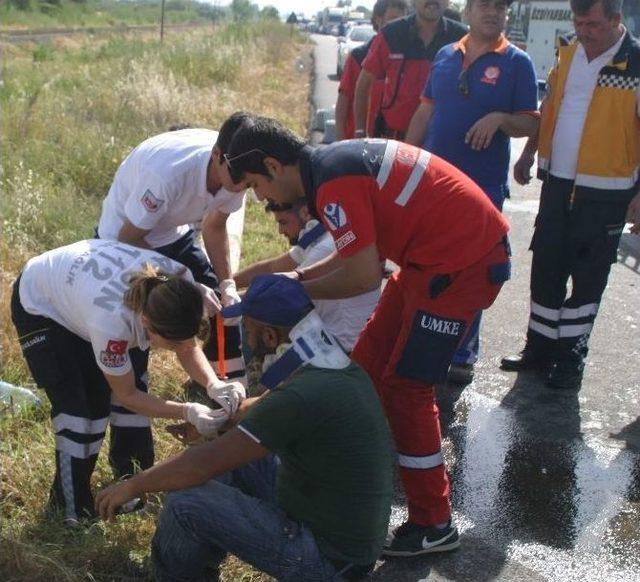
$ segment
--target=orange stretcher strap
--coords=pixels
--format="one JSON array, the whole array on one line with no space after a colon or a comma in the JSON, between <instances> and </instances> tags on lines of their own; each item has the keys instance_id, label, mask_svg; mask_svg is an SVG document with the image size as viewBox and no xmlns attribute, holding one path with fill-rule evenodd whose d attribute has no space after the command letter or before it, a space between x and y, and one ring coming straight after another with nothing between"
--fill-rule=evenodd
<instances>
[{"instance_id":1,"label":"orange stretcher strap","mask_svg":"<svg viewBox=\"0 0 640 582\"><path fill-rule=\"evenodd\" d=\"M226 378L226 364L225 345L224 322L223 317L218 313L215 318L216 320L217 352L218 360L218 375L222 378Z\"/></svg>"}]
</instances>

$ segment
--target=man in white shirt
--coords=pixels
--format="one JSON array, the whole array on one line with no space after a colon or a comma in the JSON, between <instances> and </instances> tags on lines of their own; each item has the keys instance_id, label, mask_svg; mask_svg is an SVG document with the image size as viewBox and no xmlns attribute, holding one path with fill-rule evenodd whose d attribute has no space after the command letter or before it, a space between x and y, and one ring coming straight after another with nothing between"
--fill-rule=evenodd
<instances>
[{"instance_id":1,"label":"man in white shirt","mask_svg":"<svg viewBox=\"0 0 640 582\"><path fill-rule=\"evenodd\" d=\"M626 221L633 222L632 232L640 231L640 196L638 192L640 160L640 44L622 25L622 0L571 0L576 36L574 40L561 42L557 62L549 77L549 91L542 105L539 136L530 139L514 170L516 181L527 184L536 149L538 153L538 175L543 181L540 205L532 244L531 307L526 346L521 355L502 358L502 368L509 371L536 370L547 375L547 384L553 388L580 389L589 339L612 264L616 261L618 243ZM572 280L571 295L567 295L568 279Z\"/></svg>"},{"instance_id":2,"label":"man in white shirt","mask_svg":"<svg viewBox=\"0 0 640 582\"><path fill-rule=\"evenodd\" d=\"M292 246L289 251L277 257L259 262L237 273L234 278L238 287L247 287L256 275L292 271L315 263L331 255L335 250L333 239L321 223L312 218L305 204L278 204L270 201L266 207L267 212L272 212L279 227L279 232L287 238ZM380 294L380 288L346 299L334 300L314 300L315 309L319 314L326 328L339 342L345 351L350 353L359 335L377 304Z\"/></svg>"},{"instance_id":3,"label":"man in white shirt","mask_svg":"<svg viewBox=\"0 0 640 582\"><path fill-rule=\"evenodd\" d=\"M219 133L208 129L192 128L167 132L147 139L134 149L119 167L104 203L97 231L99 238L117 240L143 248L150 248L183 264L191 270L196 281L219 290L223 305L231 305L239 300L231 272L227 223L230 214L242 207L245 192L233 184L228 175L223 155L235 131L245 123L250 123L250 115L237 113L225 121ZM205 352L218 373L235 380L245 381L245 370L240 347L240 334L237 326L226 326L224 330L224 350L219 346L216 333L211 333L211 339L205 346ZM196 232L201 229L206 255L198 243ZM224 353L224 365L218 363L219 357Z\"/></svg>"}]
</instances>

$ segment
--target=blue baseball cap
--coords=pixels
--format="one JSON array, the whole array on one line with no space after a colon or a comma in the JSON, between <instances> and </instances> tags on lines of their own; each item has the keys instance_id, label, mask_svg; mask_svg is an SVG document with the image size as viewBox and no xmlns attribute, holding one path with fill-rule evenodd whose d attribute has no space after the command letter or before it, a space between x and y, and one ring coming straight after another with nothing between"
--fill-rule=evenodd
<instances>
[{"instance_id":1,"label":"blue baseball cap","mask_svg":"<svg viewBox=\"0 0 640 582\"><path fill-rule=\"evenodd\" d=\"M241 302L223 309L221 313L224 318L232 318L246 315L266 324L282 327L293 327L315 307L300 282L282 275L267 274L254 277Z\"/></svg>"}]
</instances>

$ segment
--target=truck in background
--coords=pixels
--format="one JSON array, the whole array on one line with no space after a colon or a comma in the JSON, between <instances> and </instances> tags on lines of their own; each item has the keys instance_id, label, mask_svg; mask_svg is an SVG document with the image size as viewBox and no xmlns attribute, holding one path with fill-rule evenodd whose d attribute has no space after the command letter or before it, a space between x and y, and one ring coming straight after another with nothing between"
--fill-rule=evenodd
<instances>
[{"instance_id":1,"label":"truck in background","mask_svg":"<svg viewBox=\"0 0 640 582\"><path fill-rule=\"evenodd\" d=\"M507 37L515 44L527 52L531 57L539 80L545 80L555 60L555 49L558 36L573 34L573 23L569 0L519 0L511 4L507 26ZM634 36L640 36L640 2L636 0L626 0L623 6L624 20L625 25Z\"/></svg>"},{"instance_id":2,"label":"truck in background","mask_svg":"<svg viewBox=\"0 0 640 582\"><path fill-rule=\"evenodd\" d=\"M346 21L346 17L348 9L337 7L326 7L319 15L319 32L323 34L328 34L336 36L339 36L344 33L344 28Z\"/></svg>"}]
</instances>

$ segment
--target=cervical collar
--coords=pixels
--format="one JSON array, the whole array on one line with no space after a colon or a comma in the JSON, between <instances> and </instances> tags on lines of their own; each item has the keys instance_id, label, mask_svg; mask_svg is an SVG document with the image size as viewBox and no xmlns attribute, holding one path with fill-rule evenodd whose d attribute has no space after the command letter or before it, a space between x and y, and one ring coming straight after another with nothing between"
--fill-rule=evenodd
<instances>
[{"instance_id":1,"label":"cervical collar","mask_svg":"<svg viewBox=\"0 0 640 582\"><path fill-rule=\"evenodd\" d=\"M310 219L305 225L298 238L297 245L304 250L320 238L326 231L324 225L314 219Z\"/></svg>"},{"instance_id":2,"label":"cervical collar","mask_svg":"<svg viewBox=\"0 0 640 582\"><path fill-rule=\"evenodd\" d=\"M324 329L322 321L314 309L294 327L290 333L291 345L286 345L286 349L283 353L280 345L275 355L275 361L265 360L264 372L259 382L268 389L273 389L284 380L301 367L309 365L320 368L333 369L344 369L350 364L350 360L334 338ZM278 357L278 352L282 353Z\"/></svg>"}]
</instances>

